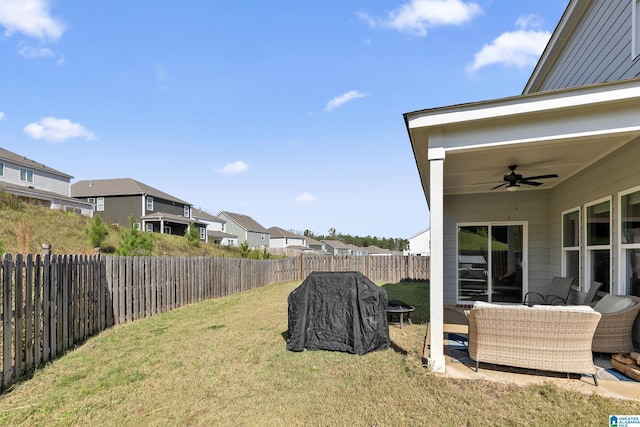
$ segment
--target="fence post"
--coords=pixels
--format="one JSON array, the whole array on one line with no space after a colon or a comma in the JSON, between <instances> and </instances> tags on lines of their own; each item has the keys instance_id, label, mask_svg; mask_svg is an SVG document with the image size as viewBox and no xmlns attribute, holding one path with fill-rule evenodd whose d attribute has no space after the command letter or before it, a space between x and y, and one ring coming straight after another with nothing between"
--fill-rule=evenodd
<instances>
[{"instance_id":1,"label":"fence post","mask_svg":"<svg viewBox=\"0 0 640 427\"><path fill-rule=\"evenodd\" d=\"M42 253L41 251L43 257L51 254L51 244L47 243L42 243L41 245L42 249Z\"/></svg>"}]
</instances>

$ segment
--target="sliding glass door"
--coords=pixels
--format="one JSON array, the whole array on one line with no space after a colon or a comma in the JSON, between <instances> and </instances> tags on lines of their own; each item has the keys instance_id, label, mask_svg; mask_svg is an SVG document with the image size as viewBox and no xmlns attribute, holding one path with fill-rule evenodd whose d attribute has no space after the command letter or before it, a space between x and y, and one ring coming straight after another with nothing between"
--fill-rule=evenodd
<instances>
[{"instance_id":1,"label":"sliding glass door","mask_svg":"<svg viewBox=\"0 0 640 427\"><path fill-rule=\"evenodd\" d=\"M476 301L501 302L521 302L526 265L525 254L526 227L524 223L508 224L490 223L486 224L466 224L458 226L458 301L463 304L472 303Z\"/></svg>"}]
</instances>

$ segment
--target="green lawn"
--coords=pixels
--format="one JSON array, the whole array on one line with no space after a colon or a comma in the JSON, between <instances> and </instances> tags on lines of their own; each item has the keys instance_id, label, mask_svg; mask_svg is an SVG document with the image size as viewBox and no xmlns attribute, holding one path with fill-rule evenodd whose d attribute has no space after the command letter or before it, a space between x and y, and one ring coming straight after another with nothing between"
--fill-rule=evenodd
<instances>
[{"instance_id":1,"label":"green lawn","mask_svg":"<svg viewBox=\"0 0 640 427\"><path fill-rule=\"evenodd\" d=\"M550 384L522 387L485 382L456 380L433 375L421 366L422 347L426 328L428 284L422 283L383 284L391 299L401 299L415 307L414 324L400 329L395 325L390 326L391 348L362 356L324 351L294 353L286 350L287 320L287 296L300 283L290 283L266 287L241 294L200 303L103 332L72 352L40 369L32 378L17 385L0 399L0 424L34 426L98 425L103 426L156 426L179 425L234 426L339 426L546 425L608 425L608 414L640 414L640 403L614 400L562 390Z\"/></svg>"}]
</instances>

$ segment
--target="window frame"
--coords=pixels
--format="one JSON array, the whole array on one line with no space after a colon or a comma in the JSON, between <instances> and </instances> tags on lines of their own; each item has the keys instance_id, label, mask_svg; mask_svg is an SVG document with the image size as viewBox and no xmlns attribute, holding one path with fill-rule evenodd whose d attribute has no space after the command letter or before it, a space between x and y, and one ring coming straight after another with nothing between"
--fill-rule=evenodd
<instances>
[{"instance_id":1,"label":"window frame","mask_svg":"<svg viewBox=\"0 0 640 427\"><path fill-rule=\"evenodd\" d=\"M206 240L206 227L199 227L199 230L200 240Z\"/></svg>"},{"instance_id":2,"label":"window frame","mask_svg":"<svg viewBox=\"0 0 640 427\"><path fill-rule=\"evenodd\" d=\"M20 168L19 173L19 175L20 181L30 183L34 183L34 171L30 169L24 168Z\"/></svg>"},{"instance_id":3,"label":"window frame","mask_svg":"<svg viewBox=\"0 0 640 427\"><path fill-rule=\"evenodd\" d=\"M608 250L609 254L609 267L608 271L609 287L609 292L613 292L612 268L613 270L612 260L613 252L612 248L613 244L613 209L612 196L608 196L586 203L583 206L584 250L584 283L590 283L595 280L592 270L592 260L591 254L596 251ZM589 245L589 208L605 202L609 203L609 242L605 245L599 244Z\"/></svg>"},{"instance_id":4,"label":"window frame","mask_svg":"<svg viewBox=\"0 0 640 427\"><path fill-rule=\"evenodd\" d=\"M582 277L582 252L581 248L583 223L582 210L580 206L578 206L573 208L566 210L561 213L561 250L562 254L561 263L561 267L563 276L568 276L569 272L567 262L567 254L571 252L578 252L578 275ZM578 212L578 229L576 234L578 239L577 246L565 246L565 216L575 212ZM587 291L587 283L580 283L580 277L575 277L576 281L574 287Z\"/></svg>"},{"instance_id":5,"label":"window frame","mask_svg":"<svg viewBox=\"0 0 640 427\"><path fill-rule=\"evenodd\" d=\"M640 193L640 186L637 186L618 192L617 199L618 213L618 225L617 229L619 238L618 241L618 269L617 292L620 296L632 293L632 284L627 281L628 277L627 264L627 250L640 250L640 241L627 243L623 241L624 234L625 230L623 230L623 205L622 201L623 197L627 196L634 193Z\"/></svg>"},{"instance_id":6,"label":"window frame","mask_svg":"<svg viewBox=\"0 0 640 427\"><path fill-rule=\"evenodd\" d=\"M96 200L96 211L101 212L99 211L104 211L105 205L105 198L103 197L97 197Z\"/></svg>"},{"instance_id":7,"label":"window frame","mask_svg":"<svg viewBox=\"0 0 640 427\"><path fill-rule=\"evenodd\" d=\"M183 216L186 218L190 218L190 206L188 205L184 205L183 212Z\"/></svg>"},{"instance_id":8,"label":"window frame","mask_svg":"<svg viewBox=\"0 0 640 427\"><path fill-rule=\"evenodd\" d=\"M151 196L146 196L146 210L149 211L153 211L154 209L154 198Z\"/></svg>"},{"instance_id":9,"label":"window frame","mask_svg":"<svg viewBox=\"0 0 640 427\"><path fill-rule=\"evenodd\" d=\"M0 162L0 177L3 177L4 175L4 171L5 167L3 166L5 166L3 162Z\"/></svg>"}]
</instances>

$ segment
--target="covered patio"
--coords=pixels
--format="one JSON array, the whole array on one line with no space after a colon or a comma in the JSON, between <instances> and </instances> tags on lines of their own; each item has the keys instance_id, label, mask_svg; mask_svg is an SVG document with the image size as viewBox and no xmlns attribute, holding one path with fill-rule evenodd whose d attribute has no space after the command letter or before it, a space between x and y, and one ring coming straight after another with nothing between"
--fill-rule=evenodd
<instances>
[{"instance_id":1,"label":"covered patio","mask_svg":"<svg viewBox=\"0 0 640 427\"><path fill-rule=\"evenodd\" d=\"M492 301L496 296L497 276L495 266L488 260L485 290L481 298L463 297L460 277L460 232L479 229L490 234L505 227L515 230L504 245L521 274L520 293L544 290L553 275L573 275L576 279L572 296L574 301L581 301L595 278L606 280L606 292L620 295L631 294L637 272L636 253L640 249L633 237L637 229L632 200L640 186L640 169L635 165L640 155L640 78L536 93L495 100L416 111L403 114L430 213L431 246L430 333L427 358L430 370L443 373L447 367L442 339L444 331L444 307L467 305L478 299ZM506 181L511 165L517 165L516 172L524 177L554 176L534 185ZM591 242L593 235L600 238L604 233L607 241ZM568 233L573 235L576 243L566 244ZM518 251L511 251L511 245L517 240ZM631 217L620 217L623 209Z\"/></svg>"}]
</instances>

